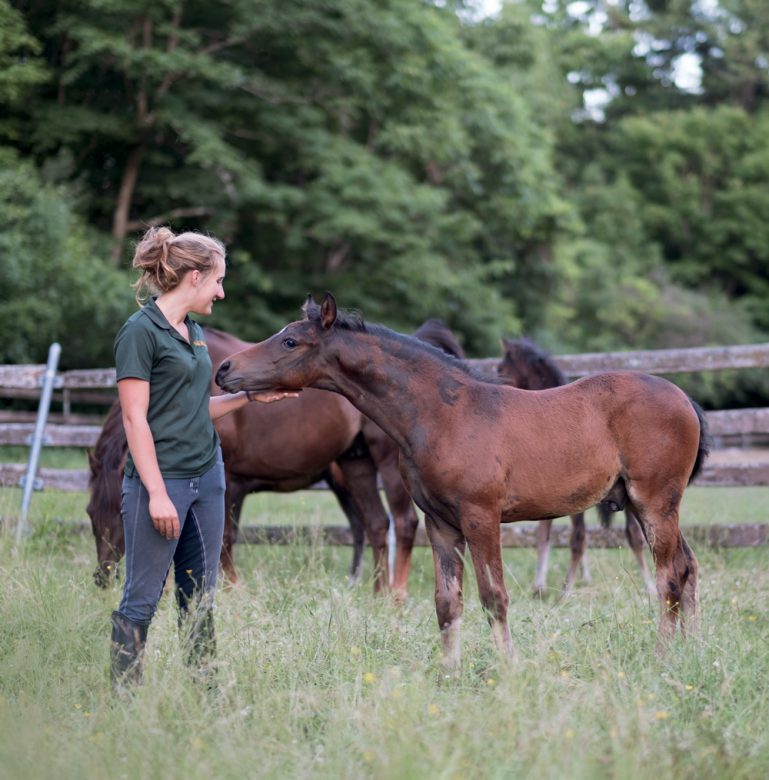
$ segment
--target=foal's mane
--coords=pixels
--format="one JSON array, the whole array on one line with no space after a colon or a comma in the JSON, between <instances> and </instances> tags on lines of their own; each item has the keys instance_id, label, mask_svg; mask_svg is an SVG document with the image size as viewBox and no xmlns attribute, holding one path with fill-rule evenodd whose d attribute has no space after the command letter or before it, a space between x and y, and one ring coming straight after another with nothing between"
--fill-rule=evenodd
<instances>
[{"instance_id":1,"label":"foal's mane","mask_svg":"<svg viewBox=\"0 0 769 780\"><path fill-rule=\"evenodd\" d=\"M427 342L413 336L406 335L392 330L382 325L366 323L358 310L344 310L338 309L336 320L333 327L352 332L361 332L371 334L384 341L397 344L399 354L417 359L420 354L426 353L438 360L446 366L454 369L458 369L471 378L490 384L505 384L501 381L481 373L461 359ZM308 301L302 308L308 320L319 322L321 317L320 312L320 307L315 301Z\"/></svg>"}]
</instances>

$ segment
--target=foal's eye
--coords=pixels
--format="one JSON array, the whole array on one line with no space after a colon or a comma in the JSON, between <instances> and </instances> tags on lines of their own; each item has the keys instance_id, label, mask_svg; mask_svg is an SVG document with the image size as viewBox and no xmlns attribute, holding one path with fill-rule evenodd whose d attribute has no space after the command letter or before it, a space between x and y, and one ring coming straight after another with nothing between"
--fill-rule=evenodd
<instances>
[{"instance_id":1,"label":"foal's eye","mask_svg":"<svg viewBox=\"0 0 769 780\"><path fill-rule=\"evenodd\" d=\"M295 348L297 346L297 342L292 338L288 337L283 340L283 344L286 348L291 349Z\"/></svg>"}]
</instances>

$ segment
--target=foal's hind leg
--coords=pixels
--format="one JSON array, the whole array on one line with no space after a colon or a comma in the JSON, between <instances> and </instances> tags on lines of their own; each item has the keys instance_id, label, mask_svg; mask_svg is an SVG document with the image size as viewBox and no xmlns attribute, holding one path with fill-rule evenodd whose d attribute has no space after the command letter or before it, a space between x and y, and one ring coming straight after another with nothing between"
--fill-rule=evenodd
<instances>
[{"instance_id":1,"label":"foal's hind leg","mask_svg":"<svg viewBox=\"0 0 769 780\"><path fill-rule=\"evenodd\" d=\"M357 454L353 457L340 457L337 462L342 470L345 482L357 510L358 516L363 518L366 532L374 556L374 592L378 593L389 589L389 567L387 534L389 529L389 518L382 503L377 486L377 474L375 466L367 452L365 455Z\"/></svg>"},{"instance_id":2,"label":"foal's hind leg","mask_svg":"<svg viewBox=\"0 0 769 780\"><path fill-rule=\"evenodd\" d=\"M682 612L682 634L693 634L697 632L699 627L698 571L698 564L693 552L682 535L679 531L679 541L676 556L676 568L681 572L681 576L684 581L681 600Z\"/></svg>"},{"instance_id":3,"label":"foal's hind leg","mask_svg":"<svg viewBox=\"0 0 769 780\"><path fill-rule=\"evenodd\" d=\"M426 514L425 519L427 534L432 548L435 571L435 599L436 611L441 637L444 667L450 670L459 668L461 649L461 620L463 609L463 598L462 594L465 544L464 536L460 530L440 519Z\"/></svg>"},{"instance_id":4,"label":"foal's hind leg","mask_svg":"<svg viewBox=\"0 0 769 780\"><path fill-rule=\"evenodd\" d=\"M363 518L359 514L355 503L345 485L342 484L340 471L336 473L335 464L331 464L330 468L324 473L324 477L348 520L353 538L353 553L348 583L351 587L357 585L361 582L363 568L362 563L365 540L365 524Z\"/></svg>"},{"instance_id":5,"label":"foal's hind leg","mask_svg":"<svg viewBox=\"0 0 769 780\"><path fill-rule=\"evenodd\" d=\"M590 577L586 562L586 556L587 540L584 516L584 513L579 513L571 516L572 526L572 531L570 540L571 558L566 580L562 590L562 597L568 597L573 591L577 571L581 561L583 565L583 572L587 581L589 581Z\"/></svg>"},{"instance_id":6,"label":"foal's hind leg","mask_svg":"<svg viewBox=\"0 0 769 780\"><path fill-rule=\"evenodd\" d=\"M681 613L683 593L690 571L683 548L679 543L678 513L683 487L667 484L647 486L636 483L629 485L629 493L632 503L632 509L644 526L647 537L651 545L656 568L656 580L660 609L658 629L658 651L662 650L665 642L673 638L677 621ZM689 602L696 602L696 575L693 584L694 593L686 595Z\"/></svg>"},{"instance_id":7,"label":"foal's hind leg","mask_svg":"<svg viewBox=\"0 0 769 780\"><path fill-rule=\"evenodd\" d=\"M652 596L656 595L657 591L654 579L649 571L645 556L646 540L638 520L630 509L625 509L626 521L626 535L628 543L636 558L642 575L647 593Z\"/></svg>"},{"instance_id":8,"label":"foal's hind leg","mask_svg":"<svg viewBox=\"0 0 769 780\"><path fill-rule=\"evenodd\" d=\"M550 549L550 537L553 520L551 519L539 521L536 534L537 544L537 565L533 590L534 597L542 597L546 588L546 583L548 564Z\"/></svg>"},{"instance_id":9,"label":"foal's hind leg","mask_svg":"<svg viewBox=\"0 0 769 780\"><path fill-rule=\"evenodd\" d=\"M406 489L396 463L378 464L380 474L390 510L392 514L395 528L396 545L392 588L395 599L404 600L407 595L407 586L411 565L414 542L418 525L418 517L412 501Z\"/></svg>"},{"instance_id":10,"label":"foal's hind leg","mask_svg":"<svg viewBox=\"0 0 769 780\"><path fill-rule=\"evenodd\" d=\"M237 479L228 474L225 491L225 517L222 546L220 553L220 565L226 586L234 586L239 581L234 561L234 546L237 540L240 516L248 488Z\"/></svg>"}]
</instances>

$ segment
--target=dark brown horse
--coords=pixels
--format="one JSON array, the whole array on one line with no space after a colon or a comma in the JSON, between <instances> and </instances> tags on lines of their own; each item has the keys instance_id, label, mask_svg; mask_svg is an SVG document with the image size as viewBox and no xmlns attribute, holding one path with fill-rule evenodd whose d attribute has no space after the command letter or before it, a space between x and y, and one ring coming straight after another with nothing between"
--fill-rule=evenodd
<instances>
[{"instance_id":1,"label":"dark brown horse","mask_svg":"<svg viewBox=\"0 0 769 780\"><path fill-rule=\"evenodd\" d=\"M497 368L498 375L508 384L526 390L542 390L566 384L566 378L550 356L543 351L531 340L524 338L513 340L502 338L504 356ZM586 581L590 581L586 550L587 540L584 511L571 516L572 530L570 541L571 557L568 572L562 591L563 597L572 593L578 567L581 562L583 577ZM656 593L655 583L649 571L644 555L645 541L640 525L630 509L625 507L626 535L630 546L637 559L647 591L651 596ZM552 519L540 521L537 531L537 567L533 589L535 596L541 596L545 590L550 547ZM614 512L606 502L598 503L599 516L602 526L609 527Z\"/></svg>"},{"instance_id":2,"label":"dark brown horse","mask_svg":"<svg viewBox=\"0 0 769 780\"><path fill-rule=\"evenodd\" d=\"M350 522L355 544L350 580L357 581L360 575L365 530L374 553L375 588L379 590L388 586L387 533L389 521L380 498L376 482L376 468L360 433L361 415L347 400L336 394L318 390L311 390L276 404L251 403L215 422L221 440L226 477L226 518L221 560L222 570L230 583L237 580L233 555L242 505L247 494L258 491L289 492L304 489L325 478ZM98 585L106 585L124 551L123 529L120 514L121 479L127 448L120 407L117 401L110 410L90 461L90 499L88 508L96 543L99 564L94 576ZM221 331L206 328L206 338L213 366L217 367L226 355L251 345ZM222 393L212 380L212 392Z\"/></svg>"},{"instance_id":3,"label":"dark brown horse","mask_svg":"<svg viewBox=\"0 0 769 780\"><path fill-rule=\"evenodd\" d=\"M500 522L545 519L575 514L605 499L631 506L653 548L661 610L658 632L661 641L674 635L679 618L697 619L697 560L679 530L678 514L682 493L706 455L703 415L680 389L662 378L630 372L610 372L534 393L482 380L463 364L416 339L338 313L334 297L327 293L320 307L309 296L303 320L293 322L268 339L228 358L217 371L216 381L226 391L315 387L343 394L393 438L400 449L401 471L411 496L424 512L435 563L437 613L447 667L459 664L464 550L470 547L482 605L488 613L497 648L509 657L514 651L507 621L508 597L503 578Z\"/></svg>"}]
</instances>

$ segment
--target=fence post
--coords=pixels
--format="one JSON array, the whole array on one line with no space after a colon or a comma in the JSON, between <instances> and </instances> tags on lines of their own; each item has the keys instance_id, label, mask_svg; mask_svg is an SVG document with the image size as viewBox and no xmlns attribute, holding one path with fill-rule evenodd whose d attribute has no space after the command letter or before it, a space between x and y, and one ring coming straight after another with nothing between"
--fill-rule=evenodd
<instances>
[{"instance_id":1,"label":"fence post","mask_svg":"<svg viewBox=\"0 0 769 780\"><path fill-rule=\"evenodd\" d=\"M27 532L27 519L32 493L35 487L36 477L40 453L43 443L45 428L49 411L52 394L56 378L56 372L61 351L60 345L55 342L50 345L45 373L42 380L42 389L32 441L26 474L22 479L23 493L20 515L16 528L15 542L17 547Z\"/></svg>"}]
</instances>

